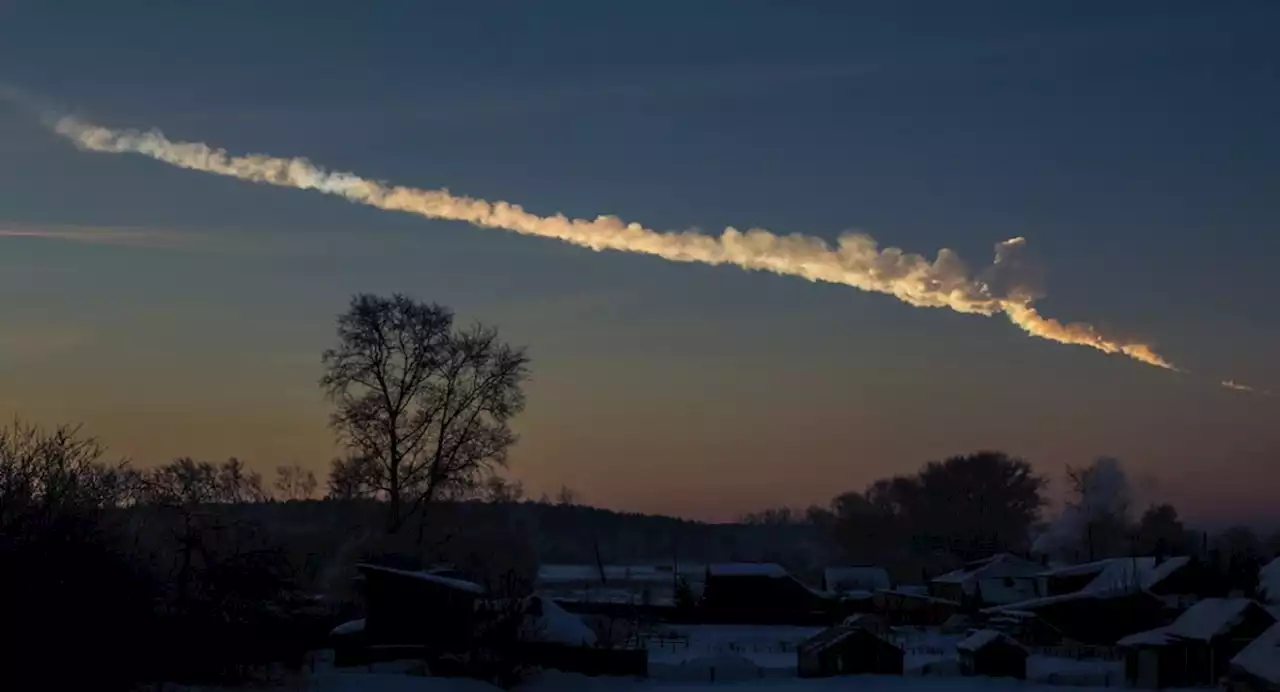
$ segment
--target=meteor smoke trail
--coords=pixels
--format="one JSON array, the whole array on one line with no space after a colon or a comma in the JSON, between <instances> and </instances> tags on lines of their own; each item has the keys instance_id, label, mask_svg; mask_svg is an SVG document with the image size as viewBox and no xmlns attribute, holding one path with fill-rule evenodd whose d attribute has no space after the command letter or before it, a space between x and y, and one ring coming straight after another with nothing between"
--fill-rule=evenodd
<instances>
[{"instance_id":1,"label":"meteor smoke trail","mask_svg":"<svg viewBox=\"0 0 1280 692\"><path fill-rule=\"evenodd\" d=\"M515 204L457 196L444 189L419 189L360 178L352 173L328 171L303 158L280 158L258 154L235 156L201 143L169 141L160 131L113 130L67 116L52 123L55 131L87 151L140 154L178 167L233 177L246 181L322 192L372 207L559 240L598 251L613 250L653 255L672 261L735 266L852 287L893 296L912 306L946 308L963 313L991 316L1002 313L1031 336L1061 343L1086 346L1111 354L1120 354L1155 367L1178 370L1146 344L1105 335L1087 323L1063 323L1043 316L1031 305L1040 296L1016 281L1017 254L1026 244L1022 237L996 244L995 264L972 278L962 260L951 249L941 249L935 261L893 247L881 249L869 235L851 233L841 236L833 249L823 239L796 234L778 235L762 229L739 230L729 227L718 237L692 232L660 232L609 215L588 219L536 215Z\"/></svg>"}]
</instances>

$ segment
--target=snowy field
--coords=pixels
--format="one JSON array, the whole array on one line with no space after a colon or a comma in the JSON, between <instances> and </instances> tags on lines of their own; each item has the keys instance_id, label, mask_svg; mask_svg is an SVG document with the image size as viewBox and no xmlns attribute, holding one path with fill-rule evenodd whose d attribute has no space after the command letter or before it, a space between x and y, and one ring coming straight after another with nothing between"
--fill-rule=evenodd
<instances>
[{"instance_id":1,"label":"snowy field","mask_svg":"<svg viewBox=\"0 0 1280 692\"><path fill-rule=\"evenodd\" d=\"M716 683L676 682L619 678L593 678L548 672L516 689L520 692L821 692L856 689L860 692L1087 692L1106 688L1058 687L1040 683L986 678L855 676L809 680L793 679L762 680ZM429 678L390 673L329 672L285 686L267 689L318 692L498 692L498 688L474 680Z\"/></svg>"}]
</instances>

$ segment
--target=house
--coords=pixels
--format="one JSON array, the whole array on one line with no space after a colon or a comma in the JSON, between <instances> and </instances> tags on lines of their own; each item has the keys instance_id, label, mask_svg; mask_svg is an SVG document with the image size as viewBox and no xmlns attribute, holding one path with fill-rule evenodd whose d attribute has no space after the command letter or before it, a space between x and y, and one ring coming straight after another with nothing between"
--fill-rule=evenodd
<instances>
[{"instance_id":1,"label":"house","mask_svg":"<svg viewBox=\"0 0 1280 692\"><path fill-rule=\"evenodd\" d=\"M797 651L799 676L808 678L863 674L899 675L903 673L904 651L894 643L862 626L842 624L825 629L801 644Z\"/></svg>"},{"instance_id":2,"label":"house","mask_svg":"<svg viewBox=\"0 0 1280 692\"><path fill-rule=\"evenodd\" d=\"M1037 597L1037 576L1043 569L1042 565L1004 552L984 559L971 562L958 569L933 579L930 585L931 595L961 603L974 603L985 606L1004 605Z\"/></svg>"},{"instance_id":3,"label":"house","mask_svg":"<svg viewBox=\"0 0 1280 692\"><path fill-rule=\"evenodd\" d=\"M869 595L878 590L891 588L890 578L886 570L880 566L861 566L827 567L823 573L823 590L839 594L844 594L861 592Z\"/></svg>"},{"instance_id":4,"label":"house","mask_svg":"<svg viewBox=\"0 0 1280 692\"><path fill-rule=\"evenodd\" d=\"M1167 624L1189 604L1193 603L1208 591L1208 577L1203 564L1185 557L1162 559L1150 557L1112 559L1046 571L1040 574L1042 588L1052 594L985 610L989 614L1012 611L1033 613L1064 638L1090 644L1110 645L1123 636Z\"/></svg>"},{"instance_id":5,"label":"house","mask_svg":"<svg viewBox=\"0 0 1280 692\"><path fill-rule=\"evenodd\" d=\"M959 610L960 606L958 602L931 596L914 591L905 591L901 589L875 591L873 601L877 612L893 625L938 626L944 623Z\"/></svg>"},{"instance_id":6,"label":"house","mask_svg":"<svg viewBox=\"0 0 1280 692\"><path fill-rule=\"evenodd\" d=\"M1240 598L1210 598L1198 602L1170 624L1121 638L1116 644L1125 650L1126 677L1131 685L1153 689L1213 685L1227 673L1229 662L1251 642L1276 623L1275 617L1253 600Z\"/></svg>"},{"instance_id":7,"label":"house","mask_svg":"<svg viewBox=\"0 0 1280 692\"><path fill-rule=\"evenodd\" d=\"M524 665L592 675L630 675L643 676L647 674L648 653L645 649L625 647L600 647L596 633L581 618L567 611L550 598L538 593L524 599L523 620L518 654Z\"/></svg>"},{"instance_id":8,"label":"house","mask_svg":"<svg viewBox=\"0 0 1280 692\"><path fill-rule=\"evenodd\" d=\"M1233 692L1280 692L1280 623L1274 625L1248 645L1228 663L1228 688Z\"/></svg>"},{"instance_id":9,"label":"house","mask_svg":"<svg viewBox=\"0 0 1280 692\"><path fill-rule=\"evenodd\" d=\"M472 582L429 572L411 571L360 563L357 567L362 582L366 613L362 631L364 640L371 645L407 645L424 647L428 652L449 652L463 650L469 645L473 634L477 601L484 595L484 588Z\"/></svg>"},{"instance_id":10,"label":"house","mask_svg":"<svg viewBox=\"0 0 1280 692\"><path fill-rule=\"evenodd\" d=\"M748 624L792 624L799 625L829 622L833 605L831 598L799 581L780 565L769 563L727 563L707 565L702 605L705 617L709 622Z\"/></svg>"},{"instance_id":11,"label":"house","mask_svg":"<svg viewBox=\"0 0 1280 692\"><path fill-rule=\"evenodd\" d=\"M962 674L968 676L1009 677L1019 679L1026 679L1028 651L1010 636L996 630L986 629L976 631L956 644Z\"/></svg>"},{"instance_id":12,"label":"house","mask_svg":"<svg viewBox=\"0 0 1280 692\"><path fill-rule=\"evenodd\" d=\"M1268 563L1259 570L1258 595L1259 600L1270 605L1280 607L1280 556Z\"/></svg>"}]
</instances>

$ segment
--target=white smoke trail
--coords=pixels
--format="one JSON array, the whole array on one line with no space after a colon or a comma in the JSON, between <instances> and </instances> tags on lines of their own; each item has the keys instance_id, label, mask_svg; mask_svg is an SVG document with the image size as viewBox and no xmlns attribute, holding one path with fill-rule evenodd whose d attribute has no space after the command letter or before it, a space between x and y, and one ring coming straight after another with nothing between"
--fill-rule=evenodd
<instances>
[{"instance_id":1,"label":"white smoke trail","mask_svg":"<svg viewBox=\"0 0 1280 692\"><path fill-rule=\"evenodd\" d=\"M559 240L598 251L613 250L654 255L672 261L735 265L743 269L766 271L887 294L916 307L945 307L958 312L991 316L1002 313L1030 335L1055 342L1086 346L1111 354L1121 354L1155 367L1178 370L1146 344L1102 334L1096 327L1082 323L1063 323L1043 316L1031 305L1038 296L1011 275L1018 266L1017 254L1026 241L1019 237L997 244L995 263L979 276L971 277L965 264L951 249L941 249L935 261L893 247L881 249L870 235L849 233L841 236L833 249L823 239L796 234L778 235L759 228L742 232L730 227L718 237L692 232L660 232L609 215L588 219L536 215L505 201L492 202L455 195L444 189L432 190L390 185L344 172L326 171L304 158L280 158L258 154L235 156L201 143L171 142L160 131L114 130L65 116L53 123L54 130L83 149L111 153L138 153L178 167L233 177L241 180L322 192L364 205Z\"/></svg>"}]
</instances>

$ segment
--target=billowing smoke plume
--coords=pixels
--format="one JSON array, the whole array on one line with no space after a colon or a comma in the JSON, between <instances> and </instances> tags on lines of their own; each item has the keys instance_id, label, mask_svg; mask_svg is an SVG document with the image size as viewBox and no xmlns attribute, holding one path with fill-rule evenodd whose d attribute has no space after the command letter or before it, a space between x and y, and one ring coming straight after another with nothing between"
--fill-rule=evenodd
<instances>
[{"instance_id":1,"label":"billowing smoke plume","mask_svg":"<svg viewBox=\"0 0 1280 692\"><path fill-rule=\"evenodd\" d=\"M1115 533L1116 528L1125 526L1129 521L1129 514L1134 501L1134 490L1129 478L1119 460L1105 457L1097 459L1091 466L1076 470L1067 470L1073 486L1074 498L1068 502L1061 512L1035 540L1032 547L1033 552L1062 558L1077 559L1092 551L1083 544L1091 540L1096 544L1103 540L1120 536L1093 536L1090 529L1100 533Z\"/></svg>"},{"instance_id":2,"label":"billowing smoke plume","mask_svg":"<svg viewBox=\"0 0 1280 692\"><path fill-rule=\"evenodd\" d=\"M86 150L115 153L134 152L180 167L261 183L318 191L381 209L413 213L427 218L463 221L478 226L555 239L599 251L612 250L653 255L674 261L736 266L854 287L866 291L889 294L912 306L948 308L963 313L986 315L1005 314L1011 321L1033 336L1061 343L1083 345L1166 369L1177 369L1146 344L1106 335L1087 323L1063 323L1040 315L1032 305L1040 292L1020 277L1022 237L997 244L995 264L974 278L956 253L942 248L935 261L895 248L880 248L871 236L850 233L840 237L833 249L822 239L801 235L777 235L761 228L742 232L730 227L717 237L693 232L659 232L609 215L588 219L536 215L506 201L491 202L434 190L389 185L347 173L326 171L303 158L279 158L263 155L234 156L201 143L171 142L158 131L112 130L66 116L54 122L55 131Z\"/></svg>"}]
</instances>

